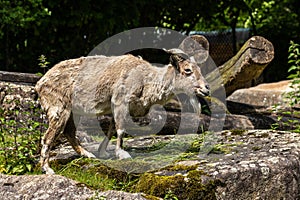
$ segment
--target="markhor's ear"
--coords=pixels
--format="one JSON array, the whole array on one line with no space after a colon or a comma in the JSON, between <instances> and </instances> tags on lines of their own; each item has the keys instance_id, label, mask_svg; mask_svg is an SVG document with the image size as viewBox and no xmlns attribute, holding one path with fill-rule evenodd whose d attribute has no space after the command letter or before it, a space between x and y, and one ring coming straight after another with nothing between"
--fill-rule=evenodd
<instances>
[{"instance_id":1,"label":"markhor's ear","mask_svg":"<svg viewBox=\"0 0 300 200\"><path fill-rule=\"evenodd\" d=\"M195 61L199 64L200 64L204 63L207 59L209 55L209 43L207 39L204 36L200 35L193 35L185 38L180 45L179 48L189 56L190 58L193 57Z\"/></svg>"},{"instance_id":2,"label":"markhor's ear","mask_svg":"<svg viewBox=\"0 0 300 200\"><path fill-rule=\"evenodd\" d=\"M186 53L179 49L175 48L171 49L168 50L164 49L162 49L170 55L170 63L178 69L179 69L179 61L185 60L190 58L189 57Z\"/></svg>"},{"instance_id":3,"label":"markhor's ear","mask_svg":"<svg viewBox=\"0 0 300 200\"><path fill-rule=\"evenodd\" d=\"M183 59L187 59L189 58L188 54L187 54L183 51L181 49L175 48L173 48L168 50L166 49L162 49L167 53L171 55L169 56L173 56L176 55L182 58Z\"/></svg>"}]
</instances>

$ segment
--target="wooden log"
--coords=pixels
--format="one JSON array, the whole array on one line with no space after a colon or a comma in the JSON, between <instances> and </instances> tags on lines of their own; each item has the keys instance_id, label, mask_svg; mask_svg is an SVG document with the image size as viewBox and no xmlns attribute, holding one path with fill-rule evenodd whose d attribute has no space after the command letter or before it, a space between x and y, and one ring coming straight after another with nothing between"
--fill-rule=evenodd
<instances>
[{"instance_id":1,"label":"wooden log","mask_svg":"<svg viewBox=\"0 0 300 200\"><path fill-rule=\"evenodd\" d=\"M38 81L41 77L35 74L26 73L12 72L0 71L0 81L7 82L21 83L34 84Z\"/></svg>"},{"instance_id":2,"label":"wooden log","mask_svg":"<svg viewBox=\"0 0 300 200\"><path fill-rule=\"evenodd\" d=\"M247 41L242 47L237 54L225 63L215 70L207 75L207 79L211 86L212 91L217 92L220 90L220 86L224 86L227 97L234 91L241 88L247 88L256 85L256 81L262 73L268 64L273 60L274 56L274 49L272 43L266 39L260 36L254 36Z\"/></svg>"}]
</instances>

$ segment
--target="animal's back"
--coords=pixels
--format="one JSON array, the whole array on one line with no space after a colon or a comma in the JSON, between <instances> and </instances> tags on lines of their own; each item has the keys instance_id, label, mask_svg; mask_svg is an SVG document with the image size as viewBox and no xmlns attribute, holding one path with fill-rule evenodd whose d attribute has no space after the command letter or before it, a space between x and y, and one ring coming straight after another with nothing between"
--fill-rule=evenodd
<instances>
[{"instance_id":1,"label":"animal's back","mask_svg":"<svg viewBox=\"0 0 300 200\"><path fill-rule=\"evenodd\" d=\"M113 56L109 57L103 56L82 57L77 59L72 59L60 62L48 71L38 82L35 88L40 97L40 101L43 108L47 110L52 106L61 107L72 106L87 112L91 112L100 104L110 101L111 95L114 85L132 69L139 65L149 65L147 62L131 55L124 55L122 56Z\"/></svg>"},{"instance_id":2,"label":"animal's back","mask_svg":"<svg viewBox=\"0 0 300 200\"><path fill-rule=\"evenodd\" d=\"M102 59L96 59L97 63L89 59L87 66L83 67L83 71L79 73L77 78L78 84L76 82L74 86L73 99L73 108L79 112L82 111L87 114L107 114L111 112L111 99L114 91L118 86L122 80L130 74L131 70L136 69L140 65L150 65L149 63L143 60L138 58L131 55L123 55L125 56L106 57ZM97 66L95 70L94 66Z\"/></svg>"}]
</instances>

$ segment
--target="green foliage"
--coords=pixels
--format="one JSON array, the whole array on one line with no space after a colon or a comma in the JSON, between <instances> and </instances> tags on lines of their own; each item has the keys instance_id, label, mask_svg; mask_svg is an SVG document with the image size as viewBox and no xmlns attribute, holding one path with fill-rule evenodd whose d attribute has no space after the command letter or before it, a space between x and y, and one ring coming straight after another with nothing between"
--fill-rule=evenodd
<instances>
[{"instance_id":1,"label":"green foliage","mask_svg":"<svg viewBox=\"0 0 300 200\"><path fill-rule=\"evenodd\" d=\"M239 0L225 0L221 1L217 1L219 2L217 3L210 4L209 15L209 17L201 17L198 23L196 24L195 29L198 30L212 31L217 30L225 30L237 27L243 27L242 22L244 19L241 20L240 16L245 12L247 8L244 2L243 2Z\"/></svg>"},{"instance_id":2,"label":"green foliage","mask_svg":"<svg viewBox=\"0 0 300 200\"><path fill-rule=\"evenodd\" d=\"M281 80L286 78L288 74L287 72L289 67L287 57L288 59L288 55L289 41L292 40L299 42L300 23L299 22L300 13L297 5L298 1L296 0L272 0L268 1L254 0L248 0L251 7L252 13L257 35L262 35L273 43L275 51L275 55L274 60L270 64L264 73L264 77L265 81L270 82ZM250 17L245 24L248 28L250 24Z\"/></svg>"},{"instance_id":3,"label":"green foliage","mask_svg":"<svg viewBox=\"0 0 300 200\"><path fill-rule=\"evenodd\" d=\"M274 44L277 55L266 72L265 80L270 81L278 80L286 77L287 67L287 56L288 40L297 39L300 31L298 0L271 0L267 1L259 0L225 0L217 1L213 0L201 1L155 0L151 1L141 0L120 2L116 0L93 1L89 0L75 1L67 0L63 1L57 0L44 1L40 0L16 0L12 1L0 0L0 50L0 70L30 72L39 73L41 69L34 67L39 63L35 59L43 52L52 64L63 60L87 55L93 48L108 37L118 33L132 28L153 26L170 28L187 34L192 30L217 30L232 29L240 27L250 27L254 34L264 36Z\"/></svg>"},{"instance_id":4,"label":"green foliage","mask_svg":"<svg viewBox=\"0 0 300 200\"><path fill-rule=\"evenodd\" d=\"M291 90L285 94L285 97L288 101L290 108L290 110L283 114L289 114L290 116L300 118L300 112L294 109L295 106L300 104L300 50L300 45L291 41L290 43L288 61L289 59L289 64L291 65L288 71L291 74L287 77L291 79L292 79L291 84L290 86ZM300 120L290 119L288 122L292 130L300 133Z\"/></svg>"},{"instance_id":5,"label":"green foliage","mask_svg":"<svg viewBox=\"0 0 300 200\"><path fill-rule=\"evenodd\" d=\"M179 200L177 196L170 190L165 194L165 195L163 199L166 200Z\"/></svg>"},{"instance_id":6,"label":"green foliage","mask_svg":"<svg viewBox=\"0 0 300 200\"><path fill-rule=\"evenodd\" d=\"M78 1L66 0L62 1L58 0L51 0L47 1L37 0L13 0L15 1L0 0L0 7L4 9L0 12L0 21L5 23L0 23L0 47L3 51L0 52L0 70L31 72L38 73L40 69L35 67L38 62L32 58L39 57L41 50L53 64L63 60L87 55L92 49L107 38L111 36L126 30L139 27L165 27L188 32L192 30L201 17L208 19L212 11L211 6L215 1L211 0L205 1L192 1L158 0L148 1L144 0L126 1L121 3L117 0L106 0L100 1L86 0Z\"/></svg>"},{"instance_id":7,"label":"green foliage","mask_svg":"<svg viewBox=\"0 0 300 200\"><path fill-rule=\"evenodd\" d=\"M222 0L210 5L212 11L209 18L200 18L199 22L195 27L196 30L219 30L239 28L250 28L253 35L260 35L271 41L274 46L276 56L264 72L264 82L272 82L285 79L287 75L287 71L288 67L287 62L287 56L289 41L292 40L299 42L300 24L300 11L298 8L298 0L270 0L266 1L262 0ZM234 42L234 37L232 39Z\"/></svg>"},{"instance_id":8,"label":"green foliage","mask_svg":"<svg viewBox=\"0 0 300 200\"><path fill-rule=\"evenodd\" d=\"M298 16L297 11L294 10L295 8L293 4L296 1L292 0L271 0L267 1L255 0L244 0L250 8L254 23L252 22L250 16L248 16L244 26L248 27L252 27L252 23L256 24L255 25L256 29L266 28L270 29L271 28L276 28L280 30L286 27L290 29L293 27L297 28L299 25L299 21L297 20ZM296 34L296 29L294 29L293 32L288 33L293 35ZM279 30L273 30L277 32Z\"/></svg>"},{"instance_id":9,"label":"green foliage","mask_svg":"<svg viewBox=\"0 0 300 200\"><path fill-rule=\"evenodd\" d=\"M105 190L119 190L129 192L143 192L148 199L158 199L158 197L168 200L187 199L214 199L215 195L214 191L220 183L217 181L209 181L204 184L202 181L202 176L206 174L201 171L195 169L199 167L196 165L192 166L176 165L171 166L161 169L164 172L170 172L170 174L174 173L174 175L158 175L153 171L140 174L131 173L127 173L108 166L101 160L85 158L79 158L74 160L64 160L58 161L58 160L51 162L52 167L54 167L55 171L59 174L75 180L86 185L91 188L102 191ZM122 164L124 161L116 160L113 162ZM187 174L186 176L175 172L178 171L182 173L183 172ZM98 199L96 194L95 199Z\"/></svg>"},{"instance_id":10,"label":"green foliage","mask_svg":"<svg viewBox=\"0 0 300 200\"><path fill-rule=\"evenodd\" d=\"M46 122L44 118L44 114L37 101L25 96L24 92L18 88L8 88L4 93L8 93L7 96L15 96L9 94L19 94L9 100L5 100L1 101L0 114L0 173L11 174L18 174L31 173L35 171L35 167L39 156L42 133L46 130L47 126ZM40 56L40 66L47 66L47 62L45 56Z\"/></svg>"},{"instance_id":11,"label":"green foliage","mask_svg":"<svg viewBox=\"0 0 300 200\"><path fill-rule=\"evenodd\" d=\"M289 53L288 60L289 58L289 62L288 63L292 64L291 65L288 71L292 73L287 77L295 80L293 80L293 85L295 85L299 83L300 75L300 50L299 52L300 45L291 41L290 42Z\"/></svg>"},{"instance_id":12,"label":"green foliage","mask_svg":"<svg viewBox=\"0 0 300 200\"><path fill-rule=\"evenodd\" d=\"M276 129L284 127L286 129L300 133L300 112L294 108L296 107L294 106L299 106L300 102L300 45L292 41L290 41L289 53L288 60L289 65L290 63L290 67L287 71L291 74L287 77L293 80L291 80L290 91L286 93L285 92L284 99L288 104L288 108L282 109L278 105L274 105L274 112L275 112L280 115L276 118L278 122L273 124L271 128ZM286 121L282 121L284 116L290 116L291 118Z\"/></svg>"},{"instance_id":13,"label":"green foliage","mask_svg":"<svg viewBox=\"0 0 300 200\"><path fill-rule=\"evenodd\" d=\"M40 147L41 132L43 132L45 128L45 124L36 120L28 120L24 121L24 119L34 118L38 118L41 116L37 116L40 112L39 108L36 108L32 103L28 102L20 106L21 102L15 101L16 109L12 110L8 110L0 109L0 172L7 174L22 174L30 172L33 172L39 155ZM28 108L25 111L24 106ZM28 111L30 108L30 112Z\"/></svg>"},{"instance_id":14,"label":"green foliage","mask_svg":"<svg viewBox=\"0 0 300 200\"><path fill-rule=\"evenodd\" d=\"M42 43L41 39L35 37L39 34L39 31L42 31L46 34L51 35L47 29L41 30L41 27L44 26L44 20L49 18L51 15L51 11L44 6L43 0L15 0L11 1L7 0L0 0L0 22L1 20L0 29L0 49L2 49L0 56L0 69L10 71L20 71L29 72L38 64L35 62L33 62L32 58L36 57L42 47L41 48Z\"/></svg>"},{"instance_id":15,"label":"green foliage","mask_svg":"<svg viewBox=\"0 0 300 200\"><path fill-rule=\"evenodd\" d=\"M0 30L3 30L4 27L7 26L13 31L17 32L19 28L23 28L32 25L32 22L36 22L39 23L39 19L46 16L51 14L48 9L43 6L43 0L26 0L18 1L0 0L0 8L1 6L0 15L0 22L1 20ZM0 38L3 37L4 33L3 31L0 31Z\"/></svg>"},{"instance_id":16,"label":"green foliage","mask_svg":"<svg viewBox=\"0 0 300 200\"><path fill-rule=\"evenodd\" d=\"M38 58L39 62L39 66L42 68L47 68L50 63L51 62L46 61L46 56L44 55L42 55Z\"/></svg>"},{"instance_id":17,"label":"green foliage","mask_svg":"<svg viewBox=\"0 0 300 200\"><path fill-rule=\"evenodd\" d=\"M44 75L46 71L46 68L50 67L48 66L50 63L49 61L48 63L46 56L44 55L40 55L39 59L38 57L39 63L38 65L44 70Z\"/></svg>"}]
</instances>

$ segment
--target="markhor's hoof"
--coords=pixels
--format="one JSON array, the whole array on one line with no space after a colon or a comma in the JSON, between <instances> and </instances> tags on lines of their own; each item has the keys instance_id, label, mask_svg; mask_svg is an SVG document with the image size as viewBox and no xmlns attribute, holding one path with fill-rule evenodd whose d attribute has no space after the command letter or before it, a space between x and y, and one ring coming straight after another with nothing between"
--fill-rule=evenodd
<instances>
[{"instance_id":1,"label":"markhor's hoof","mask_svg":"<svg viewBox=\"0 0 300 200\"><path fill-rule=\"evenodd\" d=\"M122 149L120 149L116 151L116 155L118 159L123 160L124 159L128 159L132 158L128 152Z\"/></svg>"}]
</instances>

